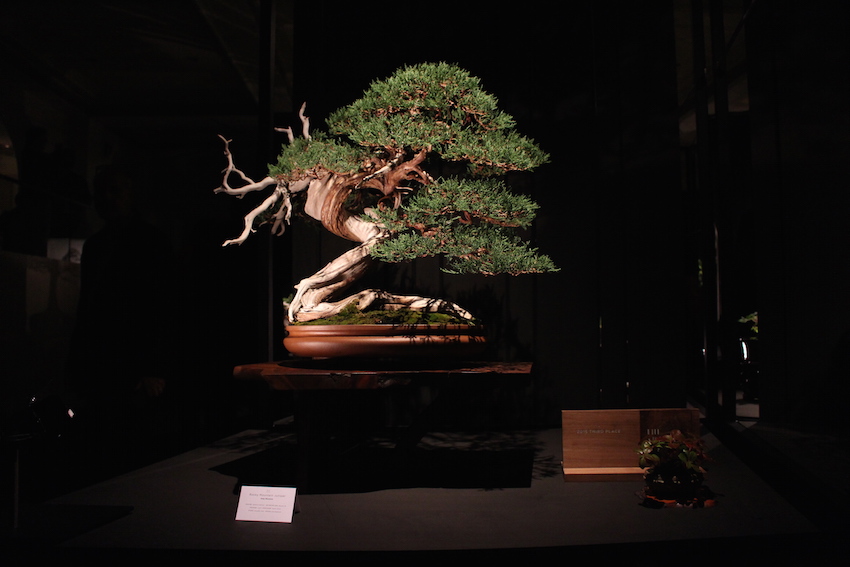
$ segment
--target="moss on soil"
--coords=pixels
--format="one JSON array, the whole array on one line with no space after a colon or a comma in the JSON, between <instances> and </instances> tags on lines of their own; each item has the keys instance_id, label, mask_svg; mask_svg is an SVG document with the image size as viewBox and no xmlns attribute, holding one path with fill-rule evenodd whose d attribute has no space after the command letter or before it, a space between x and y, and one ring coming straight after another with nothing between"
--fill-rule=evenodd
<instances>
[{"instance_id":1,"label":"moss on soil","mask_svg":"<svg viewBox=\"0 0 850 567\"><path fill-rule=\"evenodd\" d=\"M434 325L457 324L472 324L470 321L444 313L424 312L406 309L394 310L374 310L361 312L353 304L346 307L339 313L331 317L294 324L301 325L345 325L368 324L390 324L401 325L424 324Z\"/></svg>"}]
</instances>

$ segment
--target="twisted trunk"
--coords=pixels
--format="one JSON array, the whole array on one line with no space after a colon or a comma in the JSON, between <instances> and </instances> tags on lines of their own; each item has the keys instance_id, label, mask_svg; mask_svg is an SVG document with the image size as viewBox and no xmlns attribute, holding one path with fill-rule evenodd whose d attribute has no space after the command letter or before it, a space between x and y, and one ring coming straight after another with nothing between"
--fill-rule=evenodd
<instances>
[{"instance_id":1,"label":"twisted trunk","mask_svg":"<svg viewBox=\"0 0 850 567\"><path fill-rule=\"evenodd\" d=\"M319 221L332 233L360 244L335 259L313 275L303 279L295 286L297 292L287 307L289 322L304 322L333 316L351 304L355 304L358 310L375 309L398 309L405 308L424 311L436 311L449 312L466 319L472 319L472 315L464 309L450 302L418 296L398 295L375 289L364 290L344 298L333 300L339 293L348 288L365 274L374 262L370 254L371 248L388 234L377 225L347 211L343 206L352 186L353 177L332 175L320 180L313 181L307 191L307 201L304 208L305 213Z\"/></svg>"},{"instance_id":2,"label":"twisted trunk","mask_svg":"<svg viewBox=\"0 0 850 567\"><path fill-rule=\"evenodd\" d=\"M353 191L367 188L379 191L383 196L379 205L398 206L402 193L409 189L402 184L412 180L425 185L433 180L420 166L428 152L424 149L405 162L403 154L387 151L387 157L373 159L364 172L349 175L327 174L319 178L306 178L288 183L270 176L256 182L235 167L229 147L229 140L222 137L227 162L222 185L214 191L242 198L246 193L274 188L273 193L245 217L243 231L239 237L224 242L224 246L243 243L254 229L255 218L279 203L272 229L273 234L281 234L289 222L292 209L291 198L296 194L305 198L304 213L321 222L328 231L359 244L332 261L312 276L302 279L295 287L297 291L291 302L286 305L289 322L304 322L333 316L352 303L361 311L368 309L408 309L451 313L458 317L471 320L473 315L457 305L440 299L392 294L371 288L340 299L338 295L363 276L372 264L371 249L389 233L376 223L346 209L346 200ZM231 175L237 175L245 184L239 187L231 187L228 181ZM372 209L362 211L367 217Z\"/></svg>"}]
</instances>

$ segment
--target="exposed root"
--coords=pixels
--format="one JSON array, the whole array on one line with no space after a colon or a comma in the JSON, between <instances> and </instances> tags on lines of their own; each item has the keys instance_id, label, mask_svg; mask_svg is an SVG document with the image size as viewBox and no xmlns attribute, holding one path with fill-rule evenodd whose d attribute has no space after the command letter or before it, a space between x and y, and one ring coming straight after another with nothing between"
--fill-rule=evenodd
<instances>
[{"instance_id":1,"label":"exposed root","mask_svg":"<svg viewBox=\"0 0 850 567\"><path fill-rule=\"evenodd\" d=\"M303 307L298 314L297 322L305 322L336 315L352 304L360 311L383 309L387 311L406 309L417 311L449 314L462 319L473 320L473 315L457 304L441 299L410 295L399 295L376 289L370 289L362 291L340 300L332 302L321 302L308 309Z\"/></svg>"}]
</instances>

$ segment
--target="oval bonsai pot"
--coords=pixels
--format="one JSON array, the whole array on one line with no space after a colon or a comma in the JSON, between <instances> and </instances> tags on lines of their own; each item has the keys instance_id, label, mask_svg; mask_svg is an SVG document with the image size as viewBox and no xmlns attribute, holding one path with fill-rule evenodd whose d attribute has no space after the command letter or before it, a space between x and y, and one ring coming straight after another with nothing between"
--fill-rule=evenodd
<instances>
[{"instance_id":1,"label":"oval bonsai pot","mask_svg":"<svg viewBox=\"0 0 850 567\"><path fill-rule=\"evenodd\" d=\"M431 325L425 324L356 324L352 325L287 325L283 345L293 356L313 358L360 357L394 358L399 357L425 357L436 356L452 358L469 358L482 353L487 346L484 328L480 326L457 324Z\"/></svg>"}]
</instances>

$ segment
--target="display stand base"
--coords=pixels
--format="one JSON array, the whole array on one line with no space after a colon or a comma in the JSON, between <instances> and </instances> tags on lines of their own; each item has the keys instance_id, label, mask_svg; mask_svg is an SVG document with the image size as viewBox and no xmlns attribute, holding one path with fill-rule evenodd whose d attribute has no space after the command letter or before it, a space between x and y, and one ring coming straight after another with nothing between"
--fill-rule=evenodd
<instances>
[{"instance_id":1,"label":"display stand base","mask_svg":"<svg viewBox=\"0 0 850 567\"><path fill-rule=\"evenodd\" d=\"M566 481L610 481L633 480L643 480L644 470L639 467L585 467L571 468L563 467L563 473Z\"/></svg>"},{"instance_id":2,"label":"display stand base","mask_svg":"<svg viewBox=\"0 0 850 567\"><path fill-rule=\"evenodd\" d=\"M317 446L325 441L316 435L316 416L323 406L323 398L331 391L359 391L418 385L435 385L444 391L435 402L444 396L446 392L456 388L466 389L477 383L483 387L499 378L515 380L526 380L531 376L532 362L480 362L446 361L442 359L361 359L357 358L309 359L295 358L287 361L246 364L234 367L234 377L245 380L265 380L273 390L294 392L295 417L298 458L298 494L310 493L311 462L316 461ZM426 407L414 420L396 447L399 451L412 450L430 427L429 418L430 413Z\"/></svg>"}]
</instances>

